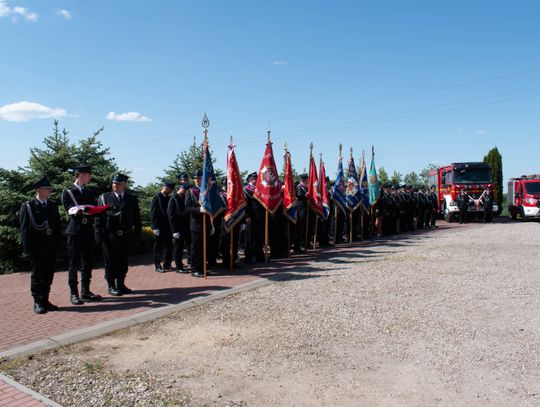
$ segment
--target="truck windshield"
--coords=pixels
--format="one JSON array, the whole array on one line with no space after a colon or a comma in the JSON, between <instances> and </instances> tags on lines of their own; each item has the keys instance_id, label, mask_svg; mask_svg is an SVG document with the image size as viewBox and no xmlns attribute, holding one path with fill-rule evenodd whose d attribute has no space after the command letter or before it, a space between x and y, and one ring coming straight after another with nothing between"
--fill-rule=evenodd
<instances>
[{"instance_id":1,"label":"truck windshield","mask_svg":"<svg viewBox=\"0 0 540 407\"><path fill-rule=\"evenodd\" d=\"M525 185L525 189L527 194L540 194L540 182L526 182Z\"/></svg>"},{"instance_id":2,"label":"truck windshield","mask_svg":"<svg viewBox=\"0 0 540 407\"><path fill-rule=\"evenodd\" d=\"M484 167L478 168L470 167L457 170L459 169L454 170L454 183L457 184L477 183L480 184L491 183L492 181L490 172L489 168Z\"/></svg>"}]
</instances>

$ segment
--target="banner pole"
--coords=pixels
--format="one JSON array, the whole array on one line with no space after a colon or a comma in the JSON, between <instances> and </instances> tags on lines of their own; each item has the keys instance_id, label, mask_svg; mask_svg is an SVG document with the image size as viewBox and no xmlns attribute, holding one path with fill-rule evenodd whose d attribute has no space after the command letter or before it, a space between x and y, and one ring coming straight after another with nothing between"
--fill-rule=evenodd
<instances>
[{"instance_id":1,"label":"banner pole","mask_svg":"<svg viewBox=\"0 0 540 407\"><path fill-rule=\"evenodd\" d=\"M268 263L269 261L269 243L268 228L269 218L268 211L266 208L265 215L265 262Z\"/></svg>"},{"instance_id":2,"label":"banner pole","mask_svg":"<svg viewBox=\"0 0 540 407\"><path fill-rule=\"evenodd\" d=\"M317 241L317 232L318 228L319 218L318 216L315 216L315 225L314 232L313 247L314 251L316 249Z\"/></svg>"},{"instance_id":3,"label":"banner pole","mask_svg":"<svg viewBox=\"0 0 540 407\"><path fill-rule=\"evenodd\" d=\"M207 276L207 249L206 242L207 238L206 233L206 215L207 214L203 213L203 267L204 277L206 280Z\"/></svg>"},{"instance_id":4,"label":"banner pole","mask_svg":"<svg viewBox=\"0 0 540 407\"><path fill-rule=\"evenodd\" d=\"M353 212L351 209L350 213L349 228L349 243L352 244L353 240Z\"/></svg>"},{"instance_id":5,"label":"banner pole","mask_svg":"<svg viewBox=\"0 0 540 407\"><path fill-rule=\"evenodd\" d=\"M234 237L233 233L234 227L233 227L230 232L230 270L232 273L233 269L234 260L233 255L233 239Z\"/></svg>"},{"instance_id":6,"label":"banner pole","mask_svg":"<svg viewBox=\"0 0 540 407\"><path fill-rule=\"evenodd\" d=\"M338 211L337 204L335 204L334 217L334 229L333 238L334 246L336 245L337 235L337 219Z\"/></svg>"}]
</instances>

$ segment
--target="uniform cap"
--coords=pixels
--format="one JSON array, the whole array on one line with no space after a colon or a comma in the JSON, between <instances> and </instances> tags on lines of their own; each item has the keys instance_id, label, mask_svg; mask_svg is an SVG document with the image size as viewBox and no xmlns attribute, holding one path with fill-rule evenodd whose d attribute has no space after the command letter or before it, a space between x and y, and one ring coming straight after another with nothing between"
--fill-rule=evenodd
<instances>
[{"instance_id":1,"label":"uniform cap","mask_svg":"<svg viewBox=\"0 0 540 407\"><path fill-rule=\"evenodd\" d=\"M48 178L44 177L36 181L33 185L34 189L36 189L42 187L52 187L52 185Z\"/></svg>"},{"instance_id":2,"label":"uniform cap","mask_svg":"<svg viewBox=\"0 0 540 407\"><path fill-rule=\"evenodd\" d=\"M179 174L177 178L180 180L183 179L187 179L189 178L186 172L183 172Z\"/></svg>"},{"instance_id":3,"label":"uniform cap","mask_svg":"<svg viewBox=\"0 0 540 407\"><path fill-rule=\"evenodd\" d=\"M163 180L162 185L163 186L173 189L175 188L175 183L168 180Z\"/></svg>"},{"instance_id":4,"label":"uniform cap","mask_svg":"<svg viewBox=\"0 0 540 407\"><path fill-rule=\"evenodd\" d=\"M91 174L92 172L92 166L90 165L79 165L71 168L71 169L73 173L87 173Z\"/></svg>"},{"instance_id":5,"label":"uniform cap","mask_svg":"<svg viewBox=\"0 0 540 407\"><path fill-rule=\"evenodd\" d=\"M129 177L123 174L119 174L121 173L117 174L112 178L112 180L113 182L118 183L127 182L127 181Z\"/></svg>"}]
</instances>

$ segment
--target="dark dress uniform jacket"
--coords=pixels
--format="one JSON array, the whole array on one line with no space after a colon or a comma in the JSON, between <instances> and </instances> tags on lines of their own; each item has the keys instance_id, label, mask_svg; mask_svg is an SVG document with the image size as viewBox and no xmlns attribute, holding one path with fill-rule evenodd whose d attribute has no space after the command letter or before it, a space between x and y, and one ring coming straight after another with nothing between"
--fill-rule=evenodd
<instances>
[{"instance_id":1,"label":"dark dress uniform jacket","mask_svg":"<svg viewBox=\"0 0 540 407\"><path fill-rule=\"evenodd\" d=\"M121 204L114 192L109 192L101 195L99 199L99 205L107 205L111 208L96 218L95 227L96 241L101 242L111 238L111 235L116 236L126 234L130 234L137 240L140 236L142 227L139 204L137 197L124 191Z\"/></svg>"},{"instance_id":2,"label":"dark dress uniform jacket","mask_svg":"<svg viewBox=\"0 0 540 407\"><path fill-rule=\"evenodd\" d=\"M167 215L167 209L170 198L171 197L163 195L161 192L154 196L151 202L150 211L150 215L151 225L153 230L159 229L161 234L170 234L170 230L169 223Z\"/></svg>"},{"instance_id":3,"label":"dark dress uniform jacket","mask_svg":"<svg viewBox=\"0 0 540 407\"><path fill-rule=\"evenodd\" d=\"M76 205L96 205L96 196L94 192L86 186L81 194L80 190L74 185L72 185L63 191L62 198L62 202L66 212L72 207ZM92 227L93 226L92 217L86 215L82 213L79 213L75 215L70 215L70 219L66 231L67 235L76 235L82 232L93 232ZM77 203L75 203L68 191L70 190Z\"/></svg>"},{"instance_id":4,"label":"dark dress uniform jacket","mask_svg":"<svg viewBox=\"0 0 540 407\"><path fill-rule=\"evenodd\" d=\"M167 211L169 223L171 230L172 234L176 233L180 233L181 236L185 238L189 232L188 223L187 213L186 208L186 196L191 193L188 191L184 197L180 197L177 193L173 193L173 197L170 199Z\"/></svg>"},{"instance_id":5,"label":"dark dress uniform jacket","mask_svg":"<svg viewBox=\"0 0 540 407\"><path fill-rule=\"evenodd\" d=\"M28 254L36 254L42 252L48 252L56 250L60 241L61 235L61 227L58 206L55 201L48 200L44 209L39 200L34 199L24 203L21 207L20 213L21 237L24 252ZM29 207L34 221L33 223L29 211ZM49 224L45 228L45 222Z\"/></svg>"},{"instance_id":6,"label":"dark dress uniform jacket","mask_svg":"<svg viewBox=\"0 0 540 407\"><path fill-rule=\"evenodd\" d=\"M185 199L185 204L186 210L189 215L189 230L193 232L203 232L203 215L200 211L199 197L200 189L194 185L186 194Z\"/></svg>"}]
</instances>

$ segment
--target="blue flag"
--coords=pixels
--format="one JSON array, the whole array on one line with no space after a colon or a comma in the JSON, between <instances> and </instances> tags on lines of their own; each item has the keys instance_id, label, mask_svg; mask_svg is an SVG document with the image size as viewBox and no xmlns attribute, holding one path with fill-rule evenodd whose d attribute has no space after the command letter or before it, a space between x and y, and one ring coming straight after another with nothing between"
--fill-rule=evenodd
<instances>
[{"instance_id":1,"label":"blue flag","mask_svg":"<svg viewBox=\"0 0 540 407\"><path fill-rule=\"evenodd\" d=\"M370 207L369 195L368 182L367 170L365 160L362 156L362 166L360 179L359 183L361 192L361 203L365 211L368 212Z\"/></svg>"},{"instance_id":2,"label":"blue flag","mask_svg":"<svg viewBox=\"0 0 540 407\"><path fill-rule=\"evenodd\" d=\"M354 211L360 206L361 202L361 192L359 188L358 178L357 171L355 166L354 159L351 151L351 157L349 162L348 173L347 185L346 190L346 205L349 210Z\"/></svg>"},{"instance_id":3,"label":"blue flag","mask_svg":"<svg viewBox=\"0 0 540 407\"><path fill-rule=\"evenodd\" d=\"M342 158L340 155L338 163L338 168L336 177L334 185L331 192L331 199L336 203L343 213L346 213L346 198L345 196L346 192L346 188L344 178L344 174L342 162Z\"/></svg>"},{"instance_id":4,"label":"blue flag","mask_svg":"<svg viewBox=\"0 0 540 407\"><path fill-rule=\"evenodd\" d=\"M370 205L374 205L377 201L379 197L380 193L380 187L375 164L374 159L374 152L373 150L368 180L369 197L369 201Z\"/></svg>"},{"instance_id":5,"label":"blue flag","mask_svg":"<svg viewBox=\"0 0 540 407\"><path fill-rule=\"evenodd\" d=\"M205 142L204 151L204 160L203 175L200 194L199 195L199 199L201 206L203 212L208 214L212 220L225 209L217 183L210 152L207 144Z\"/></svg>"}]
</instances>

